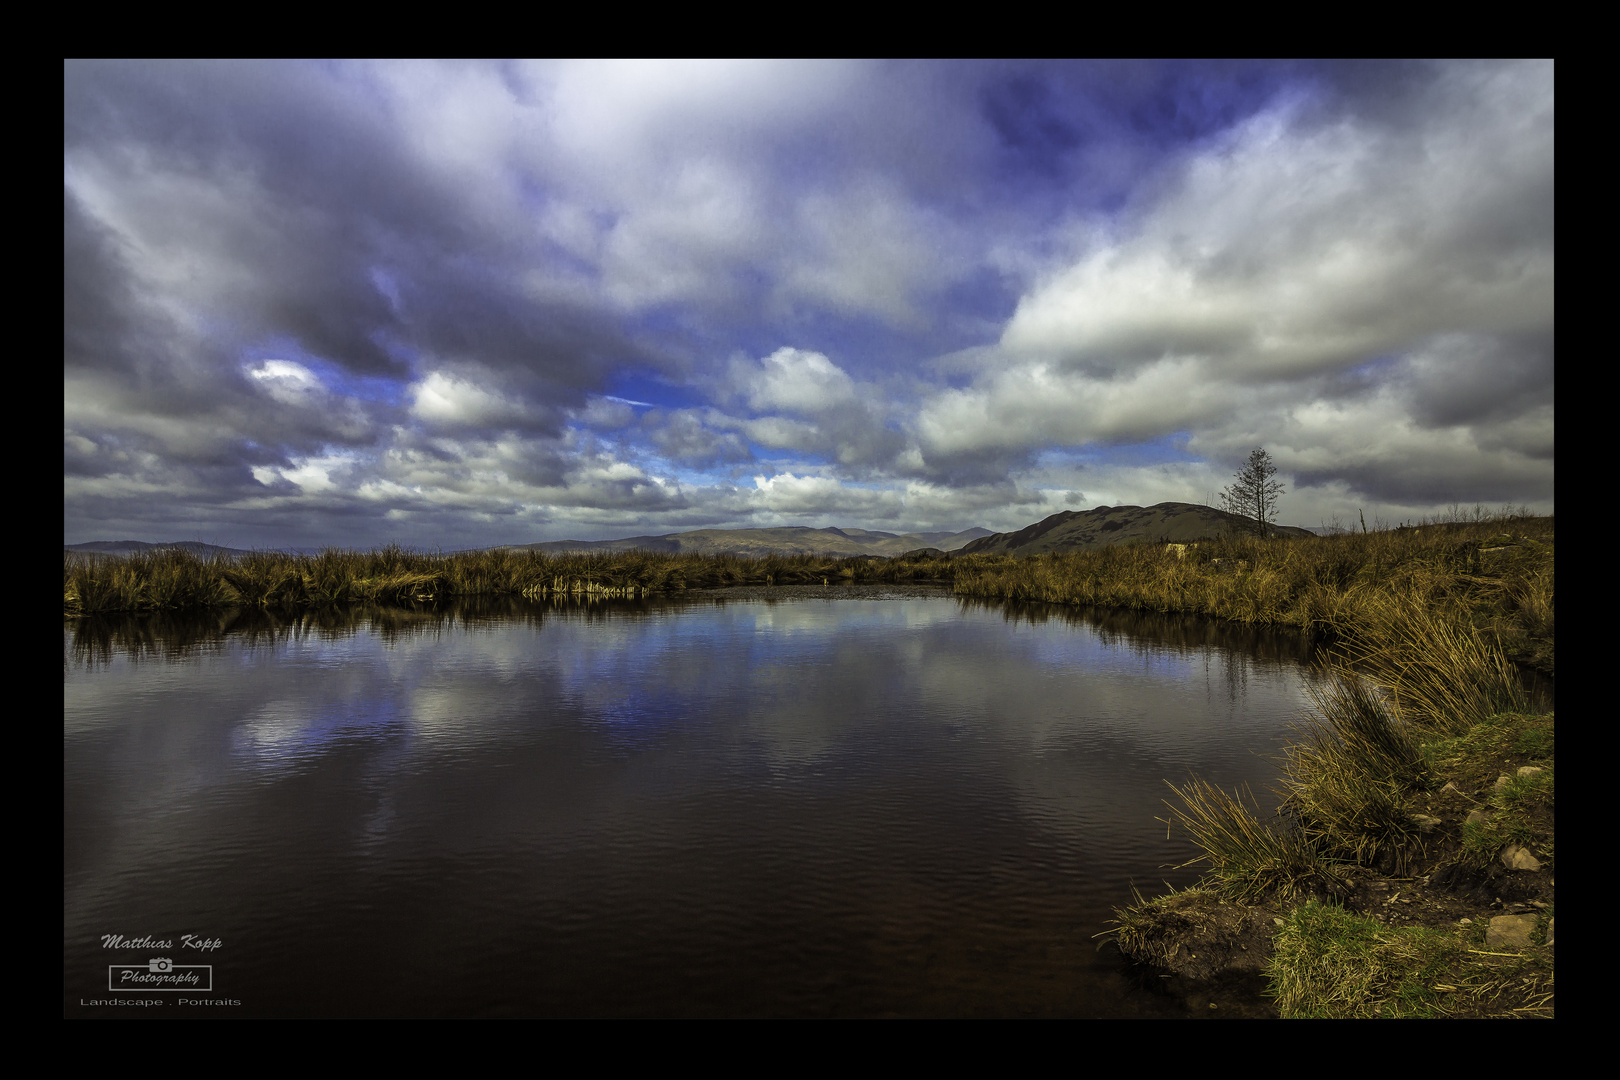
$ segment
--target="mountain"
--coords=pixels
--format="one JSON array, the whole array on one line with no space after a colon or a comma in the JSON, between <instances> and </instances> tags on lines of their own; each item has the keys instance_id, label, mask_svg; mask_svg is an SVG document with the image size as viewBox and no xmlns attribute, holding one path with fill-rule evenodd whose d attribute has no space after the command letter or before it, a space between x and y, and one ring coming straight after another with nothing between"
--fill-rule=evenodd
<instances>
[{"instance_id":1,"label":"mountain","mask_svg":"<svg viewBox=\"0 0 1620 1080\"><path fill-rule=\"evenodd\" d=\"M216 546L196 541L153 543L130 540L120 541L99 541L64 546L65 552L126 557L132 554L173 550L184 550L202 559L218 556L237 558L249 554L246 550Z\"/></svg>"},{"instance_id":2,"label":"mountain","mask_svg":"<svg viewBox=\"0 0 1620 1080\"><path fill-rule=\"evenodd\" d=\"M568 552L617 552L637 549L670 553L729 554L749 556L808 553L844 556L865 555L895 556L922 548L952 551L974 540L991 535L989 530L977 527L960 532L930 532L899 534L857 529L786 527L763 529L713 529L602 541L569 540L522 545L502 545L501 550L533 550L553 554ZM65 546L65 552L123 558L136 553L182 549L204 559L219 555L238 558L250 552L193 541L158 543L129 540L92 542Z\"/></svg>"},{"instance_id":3,"label":"mountain","mask_svg":"<svg viewBox=\"0 0 1620 1080\"><path fill-rule=\"evenodd\" d=\"M1253 522L1208 506L1167 501L1147 508L1136 506L1100 507L1087 511L1063 511L1017 532L993 534L973 541L961 547L959 554L986 553L1026 555L1058 551L1096 550L1110 545L1135 541L1184 543L1218 536L1229 530L1252 530ZM1314 536L1308 530L1290 526L1272 526L1274 533L1294 537Z\"/></svg>"},{"instance_id":4,"label":"mountain","mask_svg":"<svg viewBox=\"0 0 1620 1080\"><path fill-rule=\"evenodd\" d=\"M502 545L503 550L531 550L554 554L569 552L618 552L638 549L658 552L761 556L770 554L869 555L892 557L927 548L963 554L977 553L1032 554L1054 551L1091 550L1123 542L1188 542L1252 528L1248 521L1212 507L1168 501L1151 507L1123 506L1060 512L1014 533L994 533L978 527L959 532L919 532L902 534L858 529L791 527L756 529L709 529L599 541L564 540L523 545ZM204 559L218 554L237 558L248 552L192 541L153 544L131 540L67 545L65 551L123 557L136 552L184 549ZM1274 525L1274 531L1285 536L1313 536L1308 529Z\"/></svg>"},{"instance_id":5,"label":"mountain","mask_svg":"<svg viewBox=\"0 0 1620 1080\"><path fill-rule=\"evenodd\" d=\"M791 527L760 529L705 529L688 532L600 541L567 540L505 547L509 550L534 550L554 554L566 552L617 552L637 549L670 553L728 554L747 556L808 553L844 556L875 555L890 557L928 546L950 552L991 534L987 529L977 527L960 532L933 532L898 534L857 529Z\"/></svg>"}]
</instances>

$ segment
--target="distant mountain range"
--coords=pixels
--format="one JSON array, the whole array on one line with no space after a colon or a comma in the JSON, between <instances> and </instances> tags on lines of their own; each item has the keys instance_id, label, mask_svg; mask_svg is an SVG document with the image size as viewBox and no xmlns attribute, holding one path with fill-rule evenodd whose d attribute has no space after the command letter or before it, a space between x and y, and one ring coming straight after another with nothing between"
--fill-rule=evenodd
<instances>
[{"instance_id":1,"label":"distant mountain range","mask_svg":"<svg viewBox=\"0 0 1620 1080\"><path fill-rule=\"evenodd\" d=\"M566 552L616 552L636 549L670 553L729 554L744 556L800 553L844 556L871 555L890 557L927 547L952 552L978 539L992 535L989 530L977 527L960 532L933 532L898 534L857 529L790 527L759 529L708 529L657 536L642 536L606 541L558 541L505 547L509 550L534 550L554 554Z\"/></svg>"},{"instance_id":2,"label":"distant mountain range","mask_svg":"<svg viewBox=\"0 0 1620 1080\"><path fill-rule=\"evenodd\" d=\"M1060 512L1014 533L994 533L978 527L959 532L918 532L902 534L858 529L787 527L760 529L711 529L601 541L564 540L523 545L501 545L501 550L530 550L553 554L569 552L617 552L637 549L658 552L759 556L773 553L892 557L923 549L960 553L1037 554L1046 552L1092 550L1124 542L1189 542L1253 528L1251 522L1212 507L1167 501L1150 507L1122 506ZM65 545L65 551L121 557L140 552L182 549L206 559L217 555L240 557L248 551L192 541L153 543L128 540ZM1316 535L1307 529L1288 526L1272 526L1278 534L1303 537Z\"/></svg>"},{"instance_id":3,"label":"distant mountain range","mask_svg":"<svg viewBox=\"0 0 1620 1080\"><path fill-rule=\"evenodd\" d=\"M1100 507L1087 511L1063 511L1017 532L992 534L970 542L960 549L960 554L985 553L1024 555L1053 552L1094 550L1125 542L1167 542L1184 543L1213 538L1231 531L1252 531L1254 522L1209 506L1167 501L1147 508L1136 506ZM1273 532L1284 536L1309 537L1316 535L1306 529L1289 526L1271 526Z\"/></svg>"},{"instance_id":4,"label":"distant mountain range","mask_svg":"<svg viewBox=\"0 0 1620 1080\"><path fill-rule=\"evenodd\" d=\"M729 554L755 556L776 553L806 553L841 556L872 555L890 557L926 547L950 552L980 537L991 535L988 529L975 528L960 532L934 532L899 534L858 529L785 527L764 529L707 529L688 532L600 541L565 540L524 545L502 545L500 549L519 551L532 550L552 554L571 552L616 552L636 549L670 553ZM219 555L236 558L250 552L193 541L156 543L128 540L94 542L63 546L66 552L123 557L133 554L181 549L205 559Z\"/></svg>"},{"instance_id":5,"label":"distant mountain range","mask_svg":"<svg viewBox=\"0 0 1620 1080\"><path fill-rule=\"evenodd\" d=\"M130 540L120 541L100 541L64 546L65 551L85 554L124 557L132 554L173 550L183 550L205 560L219 555L236 558L251 553L246 550L218 546L195 541L152 543Z\"/></svg>"}]
</instances>

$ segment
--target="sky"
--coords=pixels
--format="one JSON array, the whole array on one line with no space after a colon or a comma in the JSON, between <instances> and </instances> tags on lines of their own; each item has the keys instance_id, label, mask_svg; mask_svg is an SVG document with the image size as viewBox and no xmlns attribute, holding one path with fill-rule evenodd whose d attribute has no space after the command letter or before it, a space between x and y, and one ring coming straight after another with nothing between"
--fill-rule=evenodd
<instances>
[{"instance_id":1,"label":"sky","mask_svg":"<svg viewBox=\"0 0 1620 1080\"><path fill-rule=\"evenodd\" d=\"M1018 529L1059 511L1169 501L1213 503L1257 446L1278 466L1280 523L1312 527L1419 520L1479 506L1553 513L1553 63L1249 62L68 62L64 66L64 540L196 540L236 547L475 547L724 528L827 525L895 532Z\"/></svg>"}]
</instances>

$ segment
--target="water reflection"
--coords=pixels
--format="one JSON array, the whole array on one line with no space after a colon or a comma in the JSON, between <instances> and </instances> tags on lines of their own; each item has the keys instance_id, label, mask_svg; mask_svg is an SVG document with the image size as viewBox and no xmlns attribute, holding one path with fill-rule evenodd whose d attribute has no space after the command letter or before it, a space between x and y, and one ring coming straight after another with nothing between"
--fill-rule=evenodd
<instances>
[{"instance_id":1,"label":"water reflection","mask_svg":"<svg viewBox=\"0 0 1620 1080\"><path fill-rule=\"evenodd\" d=\"M65 895L70 1003L107 960L95 945L102 933L193 928L233 942L218 964L258 1014L1125 1015L1164 1007L1124 993L1121 973L1090 942L1133 882L1156 883L1190 852L1162 831L1164 782L1194 770L1217 783L1265 785L1275 768L1254 753L1275 747L1304 700L1303 644L1284 635L1224 634L1197 620L960 601L939 590L891 600L783 589L777 594L563 605L502 599L415 609L356 608L284 617L253 611L201 619L79 620L65 639ZM286 967L287 940L348 974L313 987Z\"/></svg>"}]
</instances>

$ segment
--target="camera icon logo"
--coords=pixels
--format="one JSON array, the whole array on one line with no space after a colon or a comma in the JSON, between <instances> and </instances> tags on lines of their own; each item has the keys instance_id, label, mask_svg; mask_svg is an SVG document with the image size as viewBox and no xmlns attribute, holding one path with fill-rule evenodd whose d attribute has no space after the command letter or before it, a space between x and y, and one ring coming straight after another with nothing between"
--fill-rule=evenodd
<instances>
[{"instance_id":1,"label":"camera icon logo","mask_svg":"<svg viewBox=\"0 0 1620 1080\"><path fill-rule=\"evenodd\" d=\"M171 959L165 958L154 958L148 962L148 970L152 972L169 972L173 970L173 963Z\"/></svg>"}]
</instances>

